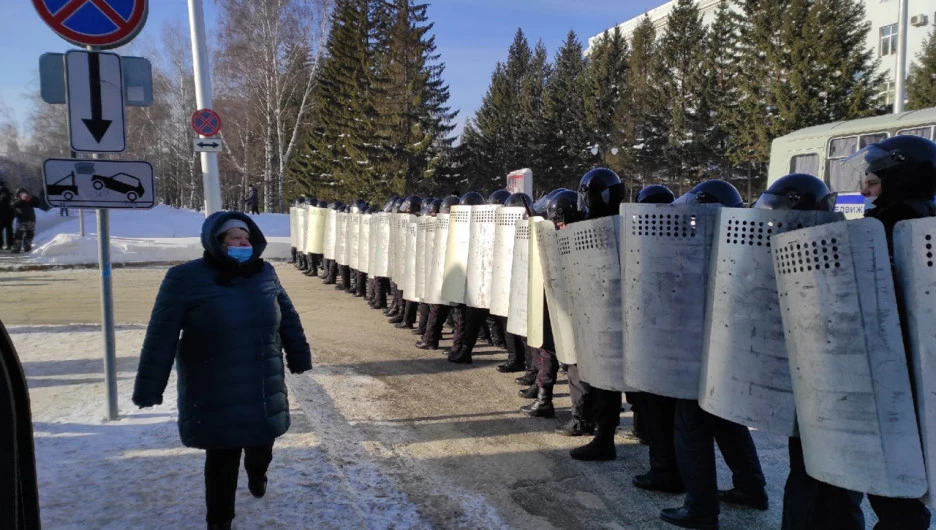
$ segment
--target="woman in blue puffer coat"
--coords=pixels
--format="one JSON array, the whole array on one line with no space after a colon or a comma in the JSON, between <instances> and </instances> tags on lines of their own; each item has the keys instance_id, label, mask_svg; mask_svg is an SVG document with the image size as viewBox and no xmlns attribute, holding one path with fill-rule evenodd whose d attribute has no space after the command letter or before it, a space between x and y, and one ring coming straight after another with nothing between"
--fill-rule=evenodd
<instances>
[{"instance_id":1,"label":"woman in blue puffer coat","mask_svg":"<svg viewBox=\"0 0 936 530\"><path fill-rule=\"evenodd\" d=\"M286 364L292 374L311 370L311 354L297 312L278 279L272 266L260 259L267 242L258 227L247 215L237 212L219 212L207 217L202 229L203 258L170 268L160 287L144 341L132 401L141 408L161 404L173 362L177 364L179 429L183 445L206 450L205 477L208 528L230 529L234 514L235 494L242 450L249 491L256 497L264 496L274 440L288 430L290 423L282 350L286 351Z\"/></svg>"}]
</instances>

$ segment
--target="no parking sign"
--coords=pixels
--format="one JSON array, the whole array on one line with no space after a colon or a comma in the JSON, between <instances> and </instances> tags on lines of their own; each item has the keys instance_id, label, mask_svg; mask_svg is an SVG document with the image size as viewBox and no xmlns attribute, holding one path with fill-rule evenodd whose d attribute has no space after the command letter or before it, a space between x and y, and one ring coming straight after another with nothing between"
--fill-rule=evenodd
<instances>
[{"instance_id":1,"label":"no parking sign","mask_svg":"<svg viewBox=\"0 0 936 530\"><path fill-rule=\"evenodd\" d=\"M103 49L114 48L131 41L144 25L148 11L147 0L33 0L34 6L39 15L54 32L67 41L80 46L92 46Z\"/></svg>"}]
</instances>

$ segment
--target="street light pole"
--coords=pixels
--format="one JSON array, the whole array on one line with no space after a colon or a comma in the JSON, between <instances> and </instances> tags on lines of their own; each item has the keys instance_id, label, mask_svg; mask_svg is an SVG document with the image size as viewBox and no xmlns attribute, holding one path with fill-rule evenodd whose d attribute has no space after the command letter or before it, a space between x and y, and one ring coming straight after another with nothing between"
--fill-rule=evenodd
<instances>
[{"instance_id":1,"label":"street light pole","mask_svg":"<svg viewBox=\"0 0 936 530\"><path fill-rule=\"evenodd\" d=\"M895 85L895 97L893 108L893 113L899 113L904 111L904 104L906 89L907 44L909 0L901 0L898 13L898 31L897 58Z\"/></svg>"}]
</instances>

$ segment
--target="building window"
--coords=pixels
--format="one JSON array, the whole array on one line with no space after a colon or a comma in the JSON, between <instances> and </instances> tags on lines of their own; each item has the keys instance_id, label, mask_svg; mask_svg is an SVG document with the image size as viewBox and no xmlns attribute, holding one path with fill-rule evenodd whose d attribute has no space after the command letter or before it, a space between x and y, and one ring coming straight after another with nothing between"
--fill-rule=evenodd
<instances>
[{"instance_id":1,"label":"building window","mask_svg":"<svg viewBox=\"0 0 936 530\"><path fill-rule=\"evenodd\" d=\"M881 41L880 48L880 55L885 56L895 54L897 50L897 43L898 25L897 23L880 27L880 37Z\"/></svg>"},{"instance_id":2,"label":"building window","mask_svg":"<svg viewBox=\"0 0 936 530\"><path fill-rule=\"evenodd\" d=\"M888 80L884 84L884 89L882 93L883 98L886 106L891 106L894 104L896 95L896 85L895 81Z\"/></svg>"}]
</instances>

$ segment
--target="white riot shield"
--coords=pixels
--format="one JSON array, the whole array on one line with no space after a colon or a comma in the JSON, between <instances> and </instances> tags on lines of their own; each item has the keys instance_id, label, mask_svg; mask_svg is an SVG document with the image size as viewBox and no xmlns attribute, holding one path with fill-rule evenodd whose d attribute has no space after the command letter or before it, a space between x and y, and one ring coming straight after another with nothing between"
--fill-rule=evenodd
<instances>
[{"instance_id":1,"label":"white riot shield","mask_svg":"<svg viewBox=\"0 0 936 530\"><path fill-rule=\"evenodd\" d=\"M359 247L360 241L360 228L362 215L359 213L348 213L348 227L347 231L348 239L348 264L351 269L359 270L359 257L360 251Z\"/></svg>"},{"instance_id":2,"label":"white riot shield","mask_svg":"<svg viewBox=\"0 0 936 530\"><path fill-rule=\"evenodd\" d=\"M349 215L345 212L338 212L336 219L337 228L336 243L336 260L339 265L344 266L348 266L348 225Z\"/></svg>"},{"instance_id":3,"label":"white riot shield","mask_svg":"<svg viewBox=\"0 0 936 530\"><path fill-rule=\"evenodd\" d=\"M372 214L362 214L360 227L359 230L359 246L358 263L360 272L367 274L369 270L370 260L371 255L369 249L370 230L372 222Z\"/></svg>"},{"instance_id":4,"label":"white riot shield","mask_svg":"<svg viewBox=\"0 0 936 530\"><path fill-rule=\"evenodd\" d=\"M471 219L465 302L468 306L478 308L490 308L493 259L494 247L496 210L502 206L485 204L471 206Z\"/></svg>"},{"instance_id":5,"label":"white riot shield","mask_svg":"<svg viewBox=\"0 0 936 530\"><path fill-rule=\"evenodd\" d=\"M495 231L493 251L490 311L492 315L509 317L509 308L511 293L510 289L513 260L513 252L515 241L516 222L522 218L526 210L524 207L510 207L502 206L497 209L495 216Z\"/></svg>"},{"instance_id":6,"label":"white riot shield","mask_svg":"<svg viewBox=\"0 0 936 530\"><path fill-rule=\"evenodd\" d=\"M704 339L706 298L712 241L719 205L622 204L621 254L624 315L625 383L630 387L660 395L683 399L697 400Z\"/></svg>"},{"instance_id":7,"label":"white riot shield","mask_svg":"<svg viewBox=\"0 0 936 530\"><path fill-rule=\"evenodd\" d=\"M426 274L426 250L427 228L430 221L434 221L434 217L425 215L418 218L415 251L415 276L414 297L420 301L425 298Z\"/></svg>"},{"instance_id":8,"label":"white riot shield","mask_svg":"<svg viewBox=\"0 0 936 530\"><path fill-rule=\"evenodd\" d=\"M419 298L415 295L416 283L416 262L417 260L416 243L418 232L418 217L414 216L413 222L408 223L406 234L404 272L402 285L400 286L403 290L403 297L405 301L418 302Z\"/></svg>"},{"instance_id":9,"label":"white riot shield","mask_svg":"<svg viewBox=\"0 0 936 530\"><path fill-rule=\"evenodd\" d=\"M405 250L406 241L408 226L413 215L405 213L398 213L393 215L396 223L394 230L394 244L392 257L393 261L393 279L401 289L405 280L404 276L405 272L406 255Z\"/></svg>"},{"instance_id":10,"label":"white riot shield","mask_svg":"<svg viewBox=\"0 0 936 530\"><path fill-rule=\"evenodd\" d=\"M307 253L306 246L306 237L308 221L308 208L304 206L298 207L297 226L297 251L302 254Z\"/></svg>"},{"instance_id":11,"label":"white riot shield","mask_svg":"<svg viewBox=\"0 0 936 530\"><path fill-rule=\"evenodd\" d=\"M325 225L324 254L324 259L334 260L336 256L337 228L337 214L336 210L330 209L326 209Z\"/></svg>"},{"instance_id":12,"label":"white riot shield","mask_svg":"<svg viewBox=\"0 0 936 530\"><path fill-rule=\"evenodd\" d=\"M518 336L527 337L528 333L527 322L528 293L530 266L529 258L530 252L530 221L526 219L518 219L515 224L514 240L509 290L509 301L507 327L507 331ZM542 345L541 338L538 347Z\"/></svg>"},{"instance_id":13,"label":"white riot shield","mask_svg":"<svg viewBox=\"0 0 936 530\"><path fill-rule=\"evenodd\" d=\"M441 213L436 216L434 238L431 258L428 269L428 282L426 296L426 302L430 304L446 304L447 302L442 297L442 285L443 283L449 226L450 214L445 214Z\"/></svg>"},{"instance_id":14,"label":"white riot shield","mask_svg":"<svg viewBox=\"0 0 936 530\"><path fill-rule=\"evenodd\" d=\"M621 295L621 271L618 244L618 230L619 216L610 216L592 220L577 222L557 232L557 239L560 269L570 300L577 362L581 379L598 388L615 391L625 391L624 370L623 325Z\"/></svg>"},{"instance_id":15,"label":"white riot shield","mask_svg":"<svg viewBox=\"0 0 936 530\"><path fill-rule=\"evenodd\" d=\"M449 224L445 262L442 281L441 298L447 302L454 304L464 304L467 278L467 263L469 254L471 206L467 205L460 205L451 207L449 218Z\"/></svg>"},{"instance_id":16,"label":"white riot shield","mask_svg":"<svg viewBox=\"0 0 936 530\"><path fill-rule=\"evenodd\" d=\"M773 235L805 227L843 220L842 214L830 212L724 208L718 212L710 269L701 375L699 383L699 404L705 411L737 423L789 436L794 433L795 407L784 338L769 238Z\"/></svg>"},{"instance_id":17,"label":"white riot shield","mask_svg":"<svg viewBox=\"0 0 936 530\"><path fill-rule=\"evenodd\" d=\"M295 249L298 249L297 241L298 241L297 223L298 217L298 207L290 207L289 210L290 236L290 246Z\"/></svg>"},{"instance_id":18,"label":"white riot shield","mask_svg":"<svg viewBox=\"0 0 936 530\"><path fill-rule=\"evenodd\" d=\"M544 291L557 357L560 362L566 364L578 364L578 355L575 342L574 324L572 318L573 309L569 292L561 273L557 231L553 222L544 220L536 223L534 235L536 239L541 275L544 285ZM528 306L528 332L532 333L534 327L542 328L544 309L537 310L536 305L537 300L542 305L542 295L536 300L529 298ZM529 294L534 295L534 278L531 272Z\"/></svg>"},{"instance_id":19,"label":"white riot shield","mask_svg":"<svg viewBox=\"0 0 936 530\"><path fill-rule=\"evenodd\" d=\"M421 302L427 303L429 287L431 266L434 255L435 236L437 224L437 217L433 216L428 218L426 225L426 240L424 254L423 287Z\"/></svg>"},{"instance_id":20,"label":"white riot shield","mask_svg":"<svg viewBox=\"0 0 936 530\"><path fill-rule=\"evenodd\" d=\"M322 254L324 246L325 225L326 209L318 207L310 207L310 223L307 232L307 252L314 254Z\"/></svg>"},{"instance_id":21,"label":"white riot shield","mask_svg":"<svg viewBox=\"0 0 936 530\"><path fill-rule=\"evenodd\" d=\"M390 273L391 226L392 218L392 214L388 212L380 212L375 215L374 225L372 231L371 245L374 249L374 265L371 269L370 274L373 277L388 277Z\"/></svg>"},{"instance_id":22,"label":"white riot shield","mask_svg":"<svg viewBox=\"0 0 936 530\"><path fill-rule=\"evenodd\" d=\"M850 490L891 497L921 497L927 489L922 452L885 235L881 222L871 218L833 223L772 236L773 257L801 440L808 474L818 480Z\"/></svg>"},{"instance_id":23,"label":"white riot shield","mask_svg":"<svg viewBox=\"0 0 936 530\"><path fill-rule=\"evenodd\" d=\"M368 258L368 264L367 273L373 278L376 267L376 255L377 243L376 241L378 229L378 213L368 215L368 236L367 240Z\"/></svg>"},{"instance_id":24,"label":"white riot shield","mask_svg":"<svg viewBox=\"0 0 936 530\"><path fill-rule=\"evenodd\" d=\"M894 254L896 283L900 293L905 316L918 419L929 480L929 504L933 505L936 495L936 324L936 269L933 257L933 247L936 240L936 217L899 222L894 229Z\"/></svg>"}]
</instances>

